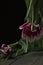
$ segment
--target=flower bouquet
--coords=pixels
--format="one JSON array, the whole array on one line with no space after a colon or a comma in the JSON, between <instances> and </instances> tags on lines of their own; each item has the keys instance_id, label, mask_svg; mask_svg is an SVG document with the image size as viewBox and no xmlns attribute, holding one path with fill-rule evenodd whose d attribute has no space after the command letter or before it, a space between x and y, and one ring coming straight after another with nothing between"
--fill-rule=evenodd
<instances>
[{"instance_id":1,"label":"flower bouquet","mask_svg":"<svg viewBox=\"0 0 43 65\"><path fill-rule=\"evenodd\" d=\"M30 51L28 50L43 50L43 18L41 10L42 10L42 0L38 1L40 0L25 0L27 6L27 10L26 17L25 16L24 21L26 21L26 22L18 28L21 30L22 30L21 37L21 39L15 43L9 44L10 45L3 44L1 45L0 52L0 58L14 58L19 55L25 54L26 53Z\"/></svg>"}]
</instances>

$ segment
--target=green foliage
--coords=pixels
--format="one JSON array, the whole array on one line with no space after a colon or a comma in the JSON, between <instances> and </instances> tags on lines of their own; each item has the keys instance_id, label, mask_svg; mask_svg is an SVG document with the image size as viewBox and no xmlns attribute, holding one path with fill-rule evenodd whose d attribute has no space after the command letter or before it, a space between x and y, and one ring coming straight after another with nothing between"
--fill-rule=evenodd
<instances>
[{"instance_id":1,"label":"green foliage","mask_svg":"<svg viewBox=\"0 0 43 65\"><path fill-rule=\"evenodd\" d=\"M27 11L26 16L24 20L27 20L32 21L31 17L32 19L32 4L33 6L34 12L33 17L34 15L34 23L39 23L42 27L43 25L43 14L42 16L43 12L43 0L25 0L27 8Z\"/></svg>"},{"instance_id":2,"label":"green foliage","mask_svg":"<svg viewBox=\"0 0 43 65\"><path fill-rule=\"evenodd\" d=\"M17 49L16 56L23 54L24 54L24 50L22 48L18 50Z\"/></svg>"},{"instance_id":3,"label":"green foliage","mask_svg":"<svg viewBox=\"0 0 43 65\"><path fill-rule=\"evenodd\" d=\"M21 55L25 53L29 52L29 50L34 50L35 51L39 50L43 50L43 36L38 40L33 41L35 42L30 43L28 39L21 39L17 42L10 45L12 47L12 51L11 54L7 55L6 55L1 52L0 53L0 59L4 58L8 59L9 58L14 58L19 55ZM20 48L16 48L16 46L16 45L20 45L22 47ZM16 49L16 51L14 50Z\"/></svg>"}]
</instances>

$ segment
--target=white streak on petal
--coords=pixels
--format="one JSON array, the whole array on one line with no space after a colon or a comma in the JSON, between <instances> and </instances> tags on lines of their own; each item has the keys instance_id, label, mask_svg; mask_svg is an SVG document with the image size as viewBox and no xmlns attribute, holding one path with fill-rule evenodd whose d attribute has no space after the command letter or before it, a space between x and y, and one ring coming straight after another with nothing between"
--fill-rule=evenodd
<instances>
[{"instance_id":1,"label":"white streak on petal","mask_svg":"<svg viewBox=\"0 0 43 65\"><path fill-rule=\"evenodd\" d=\"M40 25L38 24L34 24L35 27L40 27Z\"/></svg>"},{"instance_id":2,"label":"white streak on petal","mask_svg":"<svg viewBox=\"0 0 43 65\"><path fill-rule=\"evenodd\" d=\"M1 48L3 48L5 44L2 44Z\"/></svg>"},{"instance_id":3,"label":"white streak on petal","mask_svg":"<svg viewBox=\"0 0 43 65\"><path fill-rule=\"evenodd\" d=\"M7 53L5 51L1 49L1 53L2 51L5 55Z\"/></svg>"},{"instance_id":4,"label":"white streak on petal","mask_svg":"<svg viewBox=\"0 0 43 65\"><path fill-rule=\"evenodd\" d=\"M19 28L20 30L23 29L21 25Z\"/></svg>"},{"instance_id":5,"label":"white streak on petal","mask_svg":"<svg viewBox=\"0 0 43 65\"><path fill-rule=\"evenodd\" d=\"M23 29L25 25L29 24L29 22L27 22L25 23L19 27L19 29Z\"/></svg>"}]
</instances>

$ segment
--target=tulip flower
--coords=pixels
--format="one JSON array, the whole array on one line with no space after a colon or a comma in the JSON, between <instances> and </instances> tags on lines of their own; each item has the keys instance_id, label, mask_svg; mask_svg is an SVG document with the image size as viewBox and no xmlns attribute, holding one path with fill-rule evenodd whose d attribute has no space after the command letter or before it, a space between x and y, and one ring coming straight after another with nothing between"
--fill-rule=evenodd
<instances>
[{"instance_id":1,"label":"tulip flower","mask_svg":"<svg viewBox=\"0 0 43 65\"><path fill-rule=\"evenodd\" d=\"M43 27L42 27L38 24L32 24L31 22L27 22L25 23L18 28L21 29L22 29L22 38L26 38L29 39L30 42L34 42L32 41L39 39L43 34Z\"/></svg>"},{"instance_id":2,"label":"tulip flower","mask_svg":"<svg viewBox=\"0 0 43 65\"><path fill-rule=\"evenodd\" d=\"M5 44L2 44L1 49L1 51L5 54L9 54L12 50L10 46Z\"/></svg>"}]
</instances>

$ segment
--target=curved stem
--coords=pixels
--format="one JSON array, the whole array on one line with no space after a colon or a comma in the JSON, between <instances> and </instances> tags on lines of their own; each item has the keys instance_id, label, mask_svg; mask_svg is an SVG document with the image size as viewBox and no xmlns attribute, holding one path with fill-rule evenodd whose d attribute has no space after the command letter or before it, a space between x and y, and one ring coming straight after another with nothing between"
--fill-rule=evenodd
<instances>
[{"instance_id":1,"label":"curved stem","mask_svg":"<svg viewBox=\"0 0 43 65\"><path fill-rule=\"evenodd\" d=\"M18 42L10 44L10 46L14 46L18 44Z\"/></svg>"}]
</instances>

